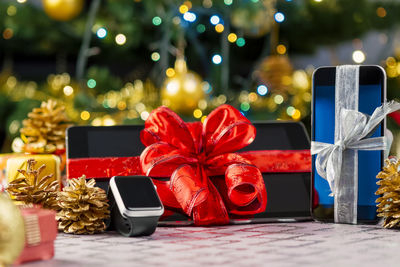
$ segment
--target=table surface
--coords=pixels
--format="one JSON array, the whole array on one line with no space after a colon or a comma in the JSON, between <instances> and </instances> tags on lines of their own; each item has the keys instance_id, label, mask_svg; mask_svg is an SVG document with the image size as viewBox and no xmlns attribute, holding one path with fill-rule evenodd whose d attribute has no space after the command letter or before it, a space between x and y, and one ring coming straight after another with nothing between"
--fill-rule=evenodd
<instances>
[{"instance_id":1,"label":"table surface","mask_svg":"<svg viewBox=\"0 0 400 267\"><path fill-rule=\"evenodd\" d=\"M123 237L114 232L95 235L75 235L59 234L55 243L56 253L54 259L21 265L25 267L52 266L172 266L345 266L400 266L400 231L384 229L378 225L354 225L324 224L315 222L277 223L223 226L219 227L159 227L151 237L127 238Z\"/></svg>"}]
</instances>

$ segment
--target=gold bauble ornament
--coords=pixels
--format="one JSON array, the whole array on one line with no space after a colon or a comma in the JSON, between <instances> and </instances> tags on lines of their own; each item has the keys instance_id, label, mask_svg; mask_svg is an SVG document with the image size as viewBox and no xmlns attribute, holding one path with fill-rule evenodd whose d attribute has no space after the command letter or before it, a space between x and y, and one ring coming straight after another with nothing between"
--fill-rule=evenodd
<instances>
[{"instance_id":1,"label":"gold bauble ornament","mask_svg":"<svg viewBox=\"0 0 400 267\"><path fill-rule=\"evenodd\" d=\"M263 0L256 3L249 1L241 1L245 3L240 4L232 11L231 16L231 22L233 26L241 30L245 36L250 37L260 37L268 33L271 29L274 18L275 10L275 0Z\"/></svg>"},{"instance_id":2,"label":"gold bauble ornament","mask_svg":"<svg viewBox=\"0 0 400 267\"><path fill-rule=\"evenodd\" d=\"M203 88L203 81L199 75L189 70L188 72L186 62L183 58L178 57L175 63L175 68L170 70L167 74L169 77L165 81L162 87L161 93L162 101L163 105L167 106L173 110L178 113L185 114L191 114L197 107L200 100L204 99L205 95Z\"/></svg>"},{"instance_id":3,"label":"gold bauble ornament","mask_svg":"<svg viewBox=\"0 0 400 267\"><path fill-rule=\"evenodd\" d=\"M0 194L0 266L8 265L12 264L21 253L25 243L25 230L24 221L22 216L18 208L12 201L2 194Z\"/></svg>"},{"instance_id":4,"label":"gold bauble ornament","mask_svg":"<svg viewBox=\"0 0 400 267\"><path fill-rule=\"evenodd\" d=\"M72 19L78 15L79 15L83 8L84 2L83 0L42 0L45 13L50 17L55 20L62 21L67 21Z\"/></svg>"},{"instance_id":5,"label":"gold bauble ornament","mask_svg":"<svg viewBox=\"0 0 400 267\"><path fill-rule=\"evenodd\" d=\"M256 74L261 81L266 84L271 91L275 93L281 93L285 94L290 88L292 84L292 78L293 68L288 57L285 55L272 55L265 58L260 65L256 73Z\"/></svg>"}]
</instances>

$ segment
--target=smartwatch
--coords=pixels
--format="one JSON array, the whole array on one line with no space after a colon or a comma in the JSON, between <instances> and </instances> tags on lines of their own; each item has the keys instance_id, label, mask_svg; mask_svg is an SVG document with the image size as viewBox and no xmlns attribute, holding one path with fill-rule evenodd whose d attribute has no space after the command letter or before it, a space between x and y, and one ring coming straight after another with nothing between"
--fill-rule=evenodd
<instances>
[{"instance_id":1,"label":"smartwatch","mask_svg":"<svg viewBox=\"0 0 400 267\"><path fill-rule=\"evenodd\" d=\"M154 234L159 218L164 213L164 208L157 193L155 186L150 178L145 176L115 176L111 178L108 191L108 195L110 203L112 225L119 233L127 237L136 236L144 236Z\"/></svg>"}]
</instances>

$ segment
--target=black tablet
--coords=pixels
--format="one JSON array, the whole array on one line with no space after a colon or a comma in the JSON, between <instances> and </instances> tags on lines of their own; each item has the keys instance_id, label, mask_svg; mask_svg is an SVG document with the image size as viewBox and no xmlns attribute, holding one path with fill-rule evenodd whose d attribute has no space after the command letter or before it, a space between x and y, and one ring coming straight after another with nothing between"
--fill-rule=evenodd
<instances>
[{"instance_id":1,"label":"black tablet","mask_svg":"<svg viewBox=\"0 0 400 267\"><path fill-rule=\"evenodd\" d=\"M139 156L145 147L142 144L140 140L140 132L144 127L140 125L128 125L126 126L94 127L90 126L82 126L72 127L67 130L67 153L68 159L107 157L128 157ZM310 172L302 173L263 173L263 177L267 188L268 202L267 207L265 212L255 215L253 218L232 220L233 223L259 222L283 220L297 220L310 219L310 196L311 180ZM301 150L310 149L310 141L303 124L296 122L287 122L273 121L271 122L258 122L253 124L256 126L257 132L256 139L248 146L240 151L269 150ZM97 185L104 189L108 188L109 177L103 179L97 179ZM170 217L174 221L184 219L184 216L178 217Z\"/></svg>"}]
</instances>

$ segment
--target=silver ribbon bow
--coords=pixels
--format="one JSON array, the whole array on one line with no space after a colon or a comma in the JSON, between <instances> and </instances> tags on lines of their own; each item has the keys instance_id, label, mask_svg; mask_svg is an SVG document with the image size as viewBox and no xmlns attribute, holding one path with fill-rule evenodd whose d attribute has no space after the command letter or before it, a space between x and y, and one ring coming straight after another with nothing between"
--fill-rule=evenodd
<instances>
[{"instance_id":1,"label":"silver ribbon bow","mask_svg":"<svg viewBox=\"0 0 400 267\"><path fill-rule=\"evenodd\" d=\"M369 138L385 117L390 113L400 109L400 103L393 101L384 104L380 107L376 108L371 116L364 114L352 109L358 109L358 89L359 66L337 66L336 83L335 126L335 144L312 141L311 148L311 155L317 154L315 165L316 170L320 176L327 180L334 197L334 218L335 222L357 224L358 174L358 155L357 150L385 150L387 147L387 142L385 137L381 137Z\"/></svg>"},{"instance_id":2,"label":"silver ribbon bow","mask_svg":"<svg viewBox=\"0 0 400 267\"><path fill-rule=\"evenodd\" d=\"M335 196L338 191L336 180L337 182L340 178L342 163L342 156L345 149L360 150L386 150L386 137L364 138L369 136L386 116L386 115L399 109L400 109L400 103L393 101L391 101L377 108L371 116L362 113L354 110L342 109L340 113L341 121L341 130L343 133L343 139L338 141L333 144L313 141L311 145L311 155L318 154L315 165L317 171L319 175L327 180L332 191L331 195Z\"/></svg>"}]
</instances>

